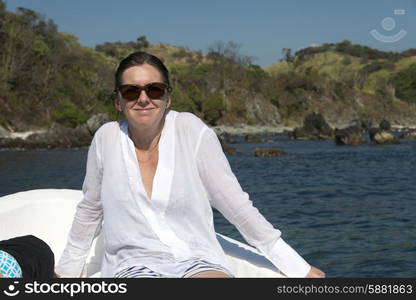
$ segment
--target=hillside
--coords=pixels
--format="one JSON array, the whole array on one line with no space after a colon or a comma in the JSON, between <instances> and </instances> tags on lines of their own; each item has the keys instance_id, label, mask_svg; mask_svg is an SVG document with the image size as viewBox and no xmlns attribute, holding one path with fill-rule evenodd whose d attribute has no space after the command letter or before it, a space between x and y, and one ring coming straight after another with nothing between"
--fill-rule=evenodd
<instances>
[{"instance_id":1,"label":"hillside","mask_svg":"<svg viewBox=\"0 0 416 300\"><path fill-rule=\"evenodd\" d=\"M412 49L399 53L384 52L359 45L354 45L347 41L337 44L326 44L322 46L305 48L292 55L287 56L285 60L266 68L267 72L280 81L276 93L281 95L271 102L281 107L281 111L289 122L301 122L306 112L319 112L335 127L349 122L355 119L359 119L374 123L378 123L384 118L395 124L409 126L415 124L416 84L416 50Z\"/></svg>"},{"instance_id":2,"label":"hillside","mask_svg":"<svg viewBox=\"0 0 416 300\"><path fill-rule=\"evenodd\" d=\"M376 124L385 119L396 125L416 126L416 51L412 49L399 53L384 52L359 45L354 45L347 41L303 49L293 54L286 48L285 59L267 68L262 68L254 64L249 58L239 54L237 45L231 42L214 44L205 54L182 47L163 44L150 44L144 36L139 36L135 42L107 42L92 49L81 46L75 36L59 31L54 22L31 10L21 8L15 13L7 12L5 2L0 1L0 126L9 131L41 130L57 123L70 129L83 125L91 116L106 112L110 119L117 119L110 97L113 87L113 75L119 60L134 51L145 50L163 59L170 70L173 89L173 109L193 112L211 126L221 125L238 126L242 124L270 126L300 126L306 115L312 112L321 113L333 127L341 126L357 119Z\"/></svg>"}]
</instances>

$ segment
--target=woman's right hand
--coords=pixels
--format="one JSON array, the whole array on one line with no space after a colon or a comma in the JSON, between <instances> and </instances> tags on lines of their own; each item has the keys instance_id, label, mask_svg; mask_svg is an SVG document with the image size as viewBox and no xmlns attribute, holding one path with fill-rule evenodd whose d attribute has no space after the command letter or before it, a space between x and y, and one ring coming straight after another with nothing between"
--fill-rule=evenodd
<instances>
[{"instance_id":1,"label":"woman's right hand","mask_svg":"<svg viewBox=\"0 0 416 300\"><path fill-rule=\"evenodd\" d=\"M311 267L311 268L307 275L306 274L306 278L325 278L326 276L326 274L322 271L319 269L312 266Z\"/></svg>"}]
</instances>

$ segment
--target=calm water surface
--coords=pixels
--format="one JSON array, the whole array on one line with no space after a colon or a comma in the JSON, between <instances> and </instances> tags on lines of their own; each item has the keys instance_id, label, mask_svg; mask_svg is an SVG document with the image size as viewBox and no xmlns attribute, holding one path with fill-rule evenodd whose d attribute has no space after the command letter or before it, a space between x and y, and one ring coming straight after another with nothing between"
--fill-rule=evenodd
<instances>
[{"instance_id":1,"label":"calm water surface","mask_svg":"<svg viewBox=\"0 0 416 300\"><path fill-rule=\"evenodd\" d=\"M381 146L364 145L356 147L338 147L331 141L294 141L282 136L264 137L274 143L248 144L237 138L237 143L232 145L239 151L238 155L228 157L231 165L244 190L249 193L254 204L269 221L283 232L283 238L309 262L325 271L329 277L416 277L416 140L402 140L400 145ZM81 189L85 168L87 149L67 149L20 151L0 150L0 196L24 190L43 188L60 188ZM215 211L216 231L244 242L238 231L219 214ZM274 158L258 158L253 155L255 147L276 147L286 151L288 155Z\"/></svg>"}]
</instances>

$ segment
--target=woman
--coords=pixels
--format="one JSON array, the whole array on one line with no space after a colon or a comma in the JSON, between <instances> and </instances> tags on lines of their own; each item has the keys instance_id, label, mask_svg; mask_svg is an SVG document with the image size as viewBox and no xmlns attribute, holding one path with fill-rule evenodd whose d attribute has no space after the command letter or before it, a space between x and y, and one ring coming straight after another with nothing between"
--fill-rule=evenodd
<instances>
[{"instance_id":1,"label":"woman","mask_svg":"<svg viewBox=\"0 0 416 300\"><path fill-rule=\"evenodd\" d=\"M212 206L219 210L241 233L248 242L255 246L271 260L282 272L291 277L324 277L324 273L305 262L280 236L280 231L273 228L253 206L246 193L242 190L229 165L214 131L206 126L199 118L189 113L179 113L168 109L172 102L168 71L158 57L142 52L136 52L121 61L115 75L115 106L127 119L120 122L110 122L104 125L96 132L88 153L87 169L83 187L83 198L78 206L65 250L55 271L61 276L77 277L81 274L91 243L103 226L105 252L101 273L105 277L233 277L233 272L226 261L225 255L217 240L213 224Z\"/></svg>"}]
</instances>

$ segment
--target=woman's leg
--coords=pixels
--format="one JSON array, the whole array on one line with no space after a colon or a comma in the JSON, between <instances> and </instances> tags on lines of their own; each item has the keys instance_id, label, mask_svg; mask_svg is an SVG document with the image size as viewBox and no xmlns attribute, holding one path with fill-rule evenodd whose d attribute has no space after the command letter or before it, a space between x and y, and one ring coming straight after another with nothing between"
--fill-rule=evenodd
<instances>
[{"instance_id":1,"label":"woman's leg","mask_svg":"<svg viewBox=\"0 0 416 300\"><path fill-rule=\"evenodd\" d=\"M220 265L209 262L203 259L192 259L187 261L187 267L181 277L184 278L233 278L232 274L230 274L228 270Z\"/></svg>"},{"instance_id":2,"label":"woman's leg","mask_svg":"<svg viewBox=\"0 0 416 300\"><path fill-rule=\"evenodd\" d=\"M203 271L198 273L197 273L192 276L189 277L191 278L231 278L229 275L223 272L217 271Z\"/></svg>"}]
</instances>

